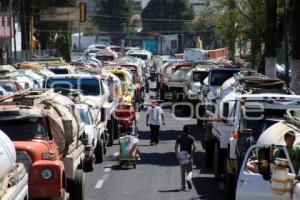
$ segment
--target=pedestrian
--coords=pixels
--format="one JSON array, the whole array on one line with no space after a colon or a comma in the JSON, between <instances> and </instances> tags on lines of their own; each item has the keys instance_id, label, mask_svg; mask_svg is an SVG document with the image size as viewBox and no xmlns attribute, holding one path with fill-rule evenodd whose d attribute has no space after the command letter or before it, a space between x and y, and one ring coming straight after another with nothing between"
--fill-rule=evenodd
<instances>
[{"instance_id":1,"label":"pedestrian","mask_svg":"<svg viewBox=\"0 0 300 200\"><path fill-rule=\"evenodd\" d=\"M190 134L190 126L186 125L183 127L183 131L181 135L177 138L175 146L175 152L178 160L180 164L181 172L181 183L182 187L181 190L185 191L186 189L186 184L190 190L191 188L192 190L192 175L193 155L196 149L195 140ZM178 152L178 148L180 145L180 152ZM184 157L185 154L187 158L182 158Z\"/></svg>"},{"instance_id":2,"label":"pedestrian","mask_svg":"<svg viewBox=\"0 0 300 200\"><path fill-rule=\"evenodd\" d=\"M293 130L289 130L291 131L286 132L284 136L284 139L286 144L286 148L293 166L296 173L297 175L300 167L300 145L298 144L294 145L296 138L296 136ZM280 150L275 151L275 158L277 157L282 158L286 158L286 156L282 149Z\"/></svg>"},{"instance_id":3,"label":"pedestrian","mask_svg":"<svg viewBox=\"0 0 300 200\"><path fill-rule=\"evenodd\" d=\"M151 103L151 107L148 108L147 113L146 122L148 127L150 124L150 145L158 144L159 142L160 120L161 117L162 121L164 126L165 124L165 122L163 112L161 108L162 107L157 106L157 102L154 100L152 100Z\"/></svg>"}]
</instances>

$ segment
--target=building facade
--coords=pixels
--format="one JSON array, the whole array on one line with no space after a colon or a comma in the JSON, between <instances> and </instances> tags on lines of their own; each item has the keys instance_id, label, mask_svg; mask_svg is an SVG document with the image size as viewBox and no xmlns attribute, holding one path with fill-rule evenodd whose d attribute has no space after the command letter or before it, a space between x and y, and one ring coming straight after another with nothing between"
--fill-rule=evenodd
<instances>
[{"instance_id":1,"label":"building facade","mask_svg":"<svg viewBox=\"0 0 300 200\"><path fill-rule=\"evenodd\" d=\"M206 8L206 7L210 5L210 1L208 0L188 0L189 5L191 9L193 9L194 12L196 16L202 15L201 14Z\"/></svg>"},{"instance_id":2,"label":"building facade","mask_svg":"<svg viewBox=\"0 0 300 200\"><path fill-rule=\"evenodd\" d=\"M0 12L0 64L5 64L9 62L9 56L11 41L12 37L11 32L12 23L12 19L9 14L8 12Z\"/></svg>"}]
</instances>

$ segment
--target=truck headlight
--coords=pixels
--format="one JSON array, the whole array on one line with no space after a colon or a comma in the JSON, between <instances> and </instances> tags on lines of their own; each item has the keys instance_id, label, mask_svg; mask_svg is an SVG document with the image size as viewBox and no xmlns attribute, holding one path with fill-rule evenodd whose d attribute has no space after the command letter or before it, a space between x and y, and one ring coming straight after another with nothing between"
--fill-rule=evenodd
<instances>
[{"instance_id":1,"label":"truck headlight","mask_svg":"<svg viewBox=\"0 0 300 200\"><path fill-rule=\"evenodd\" d=\"M43 169L41 172L41 177L45 180L50 180L53 176L53 171L50 169Z\"/></svg>"}]
</instances>

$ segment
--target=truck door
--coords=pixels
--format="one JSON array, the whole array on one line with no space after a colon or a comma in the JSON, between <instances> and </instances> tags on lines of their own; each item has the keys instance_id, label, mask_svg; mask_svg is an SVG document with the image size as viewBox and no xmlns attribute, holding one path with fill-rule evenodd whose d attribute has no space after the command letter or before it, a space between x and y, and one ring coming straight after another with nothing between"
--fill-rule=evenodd
<instances>
[{"instance_id":1,"label":"truck door","mask_svg":"<svg viewBox=\"0 0 300 200\"><path fill-rule=\"evenodd\" d=\"M258 165L257 158L256 156L259 149L262 149L262 147L254 146L252 146L247 152L242 165L241 168L238 179L236 191L236 200L251 200L255 199L274 200L285 199L282 195L276 194L272 192L271 191L271 181L269 180L265 180L262 175L258 172Z\"/></svg>"}]
</instances>

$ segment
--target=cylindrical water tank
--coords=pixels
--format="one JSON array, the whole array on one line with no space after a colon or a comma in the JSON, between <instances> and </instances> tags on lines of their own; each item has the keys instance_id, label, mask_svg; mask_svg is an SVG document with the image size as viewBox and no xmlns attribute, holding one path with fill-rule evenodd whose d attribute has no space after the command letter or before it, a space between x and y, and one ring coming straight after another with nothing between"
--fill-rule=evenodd
<instances>
[{"instance_id":1,"label":"cylindrical water tank","mask_svg":"<svg viewBox=\"0 0 300 200\"><path fill-rule=\"evenodd\" d=\"M14 146L12 142L7 135L0 130L0 171L0 180L8 174L13 168L16 161L16 151Z\"/></svg>"}]
</instances>

